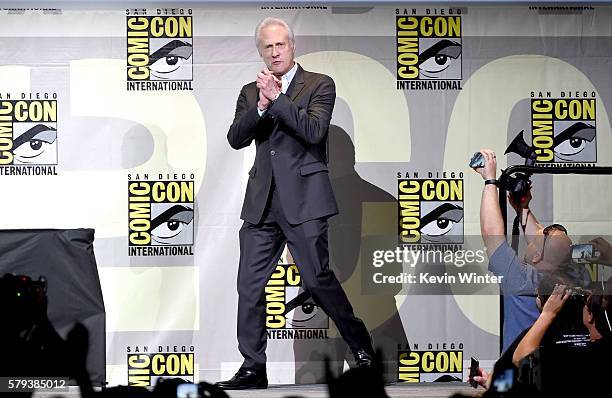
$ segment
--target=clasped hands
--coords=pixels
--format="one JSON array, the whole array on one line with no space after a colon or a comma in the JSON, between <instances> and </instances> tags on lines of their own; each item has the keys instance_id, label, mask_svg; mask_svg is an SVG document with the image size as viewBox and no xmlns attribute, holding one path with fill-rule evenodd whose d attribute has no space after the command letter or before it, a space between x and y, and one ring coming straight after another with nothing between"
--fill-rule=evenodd
<instances>
[{"instance_id":1,"label":"clasped hands","mask_svg":"<svg viewBox=\"0 0 612 398\"><path fill-rule=\"evenodd\" d=\"M262 111L266 110L275 99L281 94L282 82L266 68L265 68L257 75L256 84L259 91L259 100L257 105L258 109Z\"/></svg>"}]
</instances>

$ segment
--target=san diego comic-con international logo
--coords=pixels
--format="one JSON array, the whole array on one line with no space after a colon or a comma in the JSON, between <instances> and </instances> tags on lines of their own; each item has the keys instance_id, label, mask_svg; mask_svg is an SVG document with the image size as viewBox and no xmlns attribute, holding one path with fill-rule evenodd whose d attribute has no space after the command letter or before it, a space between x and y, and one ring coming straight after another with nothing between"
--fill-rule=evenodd
<instances>
[{"instance_id":1,"label":"san diego comic-con international logo","mask_svg":"<svg viewBox=\"0 0 612 398\"><path fill-rule=\"evenodd\" d=\"M411 350L409 346L405 347L398 347L398 355L397 359L398 369L398 382L403 383L438 382L463 381L463 343L428 343L425 350L419 350L419 344L414 344Z\"/></svg>"},{"instance_id":2,"label":"san diego comic-con international logo","mask_svg":"<svg viewBox=\"0 0 612 398\"><path fill-rule=\"evenodd\" d=\"M536 164L543 166L561 167L578 163L593 163L597 162L596 111L596 102L595 93L573 93L574 97L562 92L557 98L551 98L551 93L538 93L532 92L530 101L531 109L531 130L532 136L531 145L537 157Z\"/></svg>"},{"instance_id":3,"label":"san diego comic-con international logo","mask_svg":"<svg viewBox=\"0 0 612 398\"><path fill-rule=\"evenodd\" d=\"M427 9L422 11L415 9L396 9L395 21L396 41L396 56L397 89L424 90L449 90L461 89L462 71L462 30L461 9Z\"/></svg>"},{"instance_id":4,"label":"san diego comic-con international logo","mask_svg":"<svg viewBox=\"0 0 612 398\"><path fill-rule=\"evenodd\" d=\"M140 256L193 255L194 233L194 174L190 175L188 180L186 174L159 174L157 180L150 180L148 174L128 174L128 220L129 225L128 236L128 247L130 256Z\"/></svg>"},{"instance_id":5,"label":"san diego comic-con international logo","mask_svg":"<svg viewBox=\"0 0 612 398\"><path fill-rule=\"evenodd\" d=\"M464 231L463 224L464 209L463 200L463 172L456 173L452 172L427 172L428 179L419 178L419 172L409 173L398 172L398 232L400 244L463 244Z\"/></svg>"},{"instance_id":6,"label":"san diego comic-con international logo","mask_svg":"<svg viewBox=\"0 0 612 398\"><path fill-rule=\"evenodd\" d=\"M195 372L195 351L194 346L173 346L166 345L162 346L158 346L156 352L150 352L148 346L127 346L128 386L146 387L155 385L159 378L180 378L193 383Z\"/></svg>"},{"instance_id":7,"label":"san diego comic-con international logo","mask_svg":"<svg viewBox=\"0 0 612 398\"><path fill-rule=\"evenodd\" d=\"M0 96L0 175L57 175L56 167L58 163L57 134L57 93L24 93L12 96L8 93ZM10 99L17 97L21 99Z\"/></svg>"},{"instance_id":8,"label":"san diego comic-con international logo","mask_svg":"<svg viewBox=\"0 0 612 398\"><path fill-rule=\"evenodd\" d=\"M147 15L147 9L126 9L127 37L127 90L155 90L170 91L193 90L192 84L193 78L193 31L191 9L157 9L154 15Z\"/></svg>"},{"instance_id":9,"label":"san diego comic-con international logo","mask_svg":"<svg viewBox=\"0 0 612 398\"><path fill-rule=\"evenodd\" d=\"M308 292L303 289L301 277L296 264L277 264L275 269L265 288L266 318L267 335L269 339L328 339L329 319L325 313L314 301Z\"/></svg>"}]
</instances>

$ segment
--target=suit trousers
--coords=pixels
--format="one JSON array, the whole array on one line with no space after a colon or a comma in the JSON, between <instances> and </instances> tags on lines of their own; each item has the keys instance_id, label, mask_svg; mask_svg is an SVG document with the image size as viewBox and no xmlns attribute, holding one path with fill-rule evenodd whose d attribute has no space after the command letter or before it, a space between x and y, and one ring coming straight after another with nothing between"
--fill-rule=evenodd
<instances>
[{"instance_id":1,"label":"suit trousers","mask_svg":"<svg viewBox=\"0 0 612 398\"><path fill-rule=\"evenodd\" d=\"M262 222L256 225L245 221L239 233L240 243L240 260L237 284L239 297L237 327L239 350L244 358L242 368L258 370L265 369L267 340L264 287L274 271L286 243L297 264L301 277L303 288L309 292L314 300L335 323L340 333L350 348L354 351L360 348L371 349L370 335L363 322L354 315L353 309L335 274L329 268L328 237L328 226L327 219L315 219L296 225L289 224L284 215L274 184L272 184L268 205Z\"/></svg>"}]
</instances>

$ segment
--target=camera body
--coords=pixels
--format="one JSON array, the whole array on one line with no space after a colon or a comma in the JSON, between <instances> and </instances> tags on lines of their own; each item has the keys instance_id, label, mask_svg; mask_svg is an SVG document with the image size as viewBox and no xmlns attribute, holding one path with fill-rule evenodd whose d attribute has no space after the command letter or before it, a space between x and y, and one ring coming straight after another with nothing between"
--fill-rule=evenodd
<instances>
[{"instance_id":1,"label":"camera body","mask_svg":"<svg viewBox=\"0 0 612 398\"><path fill-rule=\"evenodd\" d=\"M531 174L527 173L517 173L514 175L507 175L503 174L499 182L502 187L511 195L514 200L520 202L521 198L525 197L528 193L531 187ZM507 148L504 154L512 153L516 153L525 159L525 165L530 166L535 165L536 160L536 156L533 148L528 145L523 138L523 131L521 131ZM469 167L477 169L484 166L486 162L482 153L476 151L470 160Z\"/></svg>"},{"instance_id":2,"label":"camera body","mask_svg":"<svg viewBox=\"0 0 612 398\"><path fill-rule=\"evenodd\" d=\"M499 182L513 198L519 200L523 197L527 196L532 184L529 176L523 173L517 173L513 176L511 175L504 179Z\"/></svg>"},{"instance_id":3,"label":"camera body","mask_svg":"<svg viewBox=\"0 0 612 398\"><path fill-rule=\"evenodd\" d=\"M46 317L47 307L47 283L45 278L41 276L38 281L32 280L29 276L23 275L16 275L6 273L0 280L0 311L5 319L11 319L10 326L17 330L28 328Z\"/></svg>"},{"instance_id":4,"label":"camera body","mask_svg":"<svg viewBox=\"0 0 612 398\"><path fill-rule=\"evenodd\" d=\"M582 318L583 314L583 310L590 292L582 287L571 287L566 289L571 293L567 300L557 315L553 324L548 330L547 338L557 346L574 347L582 347L589 343L589 334L588 329L584 326Z\"/></svg>"},{"instance_id":5,"label":"camera body","mask_svg":"<svg viewBox=\"0 0 612 398\"><path fill-rule=\"evenodd\" d=\"M527 195L531 187L531 173L517 173L513 176L508 176L500 180L500 184L505 188L516 201L518 201ZM533 148L527 144L523 137L524 130L521 130L507 148L504 154L515 153L525 159L525 166L534 166L537 158Z\"/></svg>"}]
</instances>

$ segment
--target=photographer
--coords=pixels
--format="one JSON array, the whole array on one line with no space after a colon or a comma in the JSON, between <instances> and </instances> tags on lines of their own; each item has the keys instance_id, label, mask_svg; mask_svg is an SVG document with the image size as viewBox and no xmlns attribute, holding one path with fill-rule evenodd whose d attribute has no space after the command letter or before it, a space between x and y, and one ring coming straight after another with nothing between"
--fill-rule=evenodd
<instances>
[{"instance_id":1,"label":"photographer","mask_svg":"<svg viewBox=\"0 0 612 398\"><path fill-rule=\"evenodd\" d=\"M590 287L591 293L587 299L583 309L583 322L589 332L591 343L589 347L590 351L589 356L590 360L589 367L589 389L595 391L600 391L609 388L609 381L612 357L612 313L610 315L612 299L612 277L607 282L599 281L592 283Z\"/></svg>"},{"instance_id":2,"label":"photographer","mask_svg":"<svg viewBox=\"0 0 612 398\"><path fill-rule=\"evenodd\" d=\"M527 378L535 387L543 393L575 391L587 395L591 392L600 391L607 386L612 355L612 327L608 313L612 295L612 284L597 280L589 286L589 290L585 290L568 288L564 285L555 285L554 290L544 305L542 313L533 326L521 340L513 354L513 363L516 367L535 364L534 368L529 368L530 374ZM588 330L590 341L586 344L571 345L557 339L559 332L565 330L571 335L575 333L570 324L581 315L581 324ZM575 370L582 370L589 376L588 383L581 385L570 382ZM539 352L532 359L521 360L535 352L539 347ZM569 364L579 366L574 370Z\"/></svg>"},{"instance_id":3,"label":"photographer","mask_svg":"<svg viewBox=\"0 0 612 398\"><path fill-rule=\"evenodd\" d=\"M518 368L520 360L528 355L541 345L544 338L554 321L566 302L572 294L572 289L562 284L555 284L552 293L548 296L539 294L537 300L539 306L543 304L540 315L533 325L519 342L512 356L512 363Z\"/></svg>"},{"instance_id":4,"label":"photographer","mask_svg":"<svg viewBox=\"0 0 612 398\"><path fill-rule=\"evenodd\" d=\"M46 290L46 280L42 279L35 281L25 275L15 275L7 273L0 278L0 319L2 323L0 330L0 338L6 347L3 354L3 359L0 363L0 376L65 376L69 374L65 361L66 345L49 320L47 314L48 304Z\"/></svg>"},{"instance_id":5,"label":"photographer","mask_svg":"<svg viewBox=\"0 0 612 398\"><path fill-rule=\"evenodd\" d=\"M518 257L514 250L508 245L505 235L505 225L499 203L498 182L496 178L497 164L495 154L491 149L481 149L485 162L483 167L473 168L485 179L480 211L481 232L490 261L488 269L497 276L503 276L501 287L504 309L503 336L503 352L511 344L522 331L533 324L539 315L535 300L535 291L542 272L555 270L569 261L569 249L572 243L563 226L556 224L543 228L529 209L530 195L510 202L521 209L523 232L528 243L523 262Z\"/></svg>"},{"instance_id":6,"label":"photographer","mask_svg":"<svg viewBox=\"0 0 612 398\"><path fill-rule=\"evenodd\" d=\"M589 333L592 345L596 349L600 348L610 352L612 339L612 323L610 311L610 307L612 302L612 277L607 282L599 281L593 282L590 287L591 294L588 297L583 309L583 322Z\"/></svg>"},{"instance_id":7,"label":"photographer","mask_svg":"<svg viewBox=\"0 0 612 398\"><path fill-rule=\"evenodd\" d=\"M571 309L563 306L573 293L572 282L562 271L554 273L546 273L539 282L538 289L537 305L541 312L534 324L522 331L497 360L491 373L487 373L484 369L478 369L478 375L472 379L486 389L490 389L493 376L502 374L509 368L514 376L513 384L516 392L520 391L529 392L530 386L516 383L516 379L520 360L528 355L541 345L555 345L566 333L573 334L577 327L582 327L578 315L582 308L575 306ZM559 314L564 310L563 316ZM574 319L568 321L569 317Z\"/></svg>"}]
</instances>

